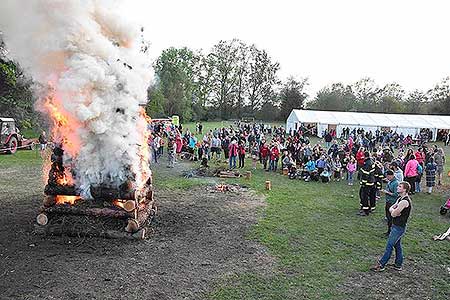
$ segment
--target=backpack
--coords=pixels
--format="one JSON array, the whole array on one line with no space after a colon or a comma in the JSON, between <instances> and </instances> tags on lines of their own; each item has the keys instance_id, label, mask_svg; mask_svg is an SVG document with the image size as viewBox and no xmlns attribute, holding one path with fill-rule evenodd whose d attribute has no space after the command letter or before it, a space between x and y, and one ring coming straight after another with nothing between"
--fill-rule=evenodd
<instances>
[{"instance_id":1,"label":"backpack","mask_svg":"<svg viewBox=\"0 0 450 300\"><path fill-rule=\"evenodd\" d=\"M417 166L417 171L419 174L423 174L423 168L419 163Z\"/></svg>"}]
</instances>

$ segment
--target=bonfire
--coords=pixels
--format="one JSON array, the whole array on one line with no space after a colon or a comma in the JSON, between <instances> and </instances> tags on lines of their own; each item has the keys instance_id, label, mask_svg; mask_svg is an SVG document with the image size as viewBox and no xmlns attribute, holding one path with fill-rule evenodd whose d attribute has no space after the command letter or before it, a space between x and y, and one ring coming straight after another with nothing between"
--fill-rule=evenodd
<instances>
[{"instance_id":1,"label":"bonfire","mask_svg":"<svg viewBox=\"0 0 450 300\"><path fill-rule=\"evenodd\" d=\"M29 73L38 85L39 100L35 107L48 117L51 129L51 137L54 144L51 155L43 168L45 188L43 205L37 218L38 229L48 234L55 234L145 237L145 227L156 211L152 189L152 178L149 166L148 131L148 118L143 108L146 104L147 90L152 72L149 60L145 53L148 48L143 46L143 29L123 19L117 1L87 0L81 6L79 0L60 1L38 0L10 10L22 13L21 18L11 14L11 20L5 20L4 36L10 53ZM21 6L17 2L11 1L6 6Z\"/></svg>"}]
</instances>

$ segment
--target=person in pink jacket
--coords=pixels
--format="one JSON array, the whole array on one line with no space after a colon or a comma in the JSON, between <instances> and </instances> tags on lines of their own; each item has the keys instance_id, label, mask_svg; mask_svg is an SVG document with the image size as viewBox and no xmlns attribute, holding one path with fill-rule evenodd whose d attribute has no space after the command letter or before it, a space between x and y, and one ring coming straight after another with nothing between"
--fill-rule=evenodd
<instances>
[{"instance_id":1,"label":"person in pink jacket","mask_svg":"<svg viewBox=\"0 0 450 300\"><path fill-rule=\"evenodd\" d=\"M353 157L351 157L349 162L347 164L346 169L347 167L348 177L348 185L353 185L353 176L357 168L357 164L355 158Z\"/></svg>"},{"instance_id":2,"label":"person in pink jacket","mask_svg":"<svg viewBox=\"0 0 450 300\"><path fill-rule=\"evenodd\" d=\"M415 193L415 186L416 178L419 174L418 173L418 168L419 164L417 160L416 159L415 155L411 155L409 160L406 165L404 173L405 179L411 186L410 192L413 194Z\"/></svg>"}]
</instances>

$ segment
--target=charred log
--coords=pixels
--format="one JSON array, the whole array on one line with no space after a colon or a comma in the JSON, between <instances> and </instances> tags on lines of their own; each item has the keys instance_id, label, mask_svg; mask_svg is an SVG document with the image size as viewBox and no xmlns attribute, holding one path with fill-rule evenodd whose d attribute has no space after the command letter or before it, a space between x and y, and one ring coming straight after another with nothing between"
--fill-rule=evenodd
<instances>
[{"instance_id":1,"label":"charred log","mask_svg":"<svg viewBox=\"0 0 450 300\"><path fill-rule=\"evenodd\" d=\"M54 214L79 215L83 215L95 217L105 217L122 219L126 219L130 217L129 213L125 211L120 209L104 208L91 208L79 207L67 205L56 205L51 207L45 207L41 208L41 213Z\"/></svg>"},{"instance_id":2,"label":"charred log","mask_svg":"<svg viewBox=\"0 0 450 300\"><path fill-rule=\"evenodd\" d=\"M45 186L44 193L47 195L55 195L78 196L79 194L76 190L75 186L63 185L52 184L52 185L49 184Z\"/></svg>"}]
</instances>

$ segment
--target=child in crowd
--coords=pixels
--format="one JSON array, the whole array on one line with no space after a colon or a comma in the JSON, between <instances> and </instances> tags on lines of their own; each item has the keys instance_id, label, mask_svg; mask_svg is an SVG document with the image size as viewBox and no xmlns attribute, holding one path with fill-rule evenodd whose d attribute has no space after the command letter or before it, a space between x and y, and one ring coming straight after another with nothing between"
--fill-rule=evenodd
<instances>
[{"instance_id":1,"label":"child in crowd","mask_svg":"<svg viewBox=\"0 0 450 300\"><path fill-rule=\"evenodd\" d=\"M305 168L308 173L308 174L305 178L304 177L305 181L310 181L312 176L313 176L313 173L316 172L316 164L312 157L309 157L309 159L306 164L305 167Z\"/></svg>"},{"instance_id":2,"label":"child in crowd","mask_svg":"<svg viewBox=\"0 0 450 300\"><path fill-rule=\"evenodd\" d=\"M348 185L352 186L353 184L354 173L356 172L357 166L356 159L352 156L347 164L346 169L347 169L348 177Z\"/></svg>"},{"instance_id":3,"label":"child in crowd","mask_svg":"<svg viewBox=\"0 0 450 300\"><path fill-rule=\"evenodd\" d=\"M432 190L435 185L436 178L436 174L437 166L435 162L433 157L430 157L428 162L425 167L426 181L426 185L428 189L427 193L430 194L432 193Z\"/></svg>"},{"instance_id":4,"label":"child in crowd","mask_svg":"<svg viewBox=\"0 0 450 300\"><path fill-rule=\"evenodd\" d=\"M418 175L416 176L415 191L417 193L421 192L421 181L423 174L423 166L419 163L417 167L417 169Z\"/></svg>"},{"instance_id":5,"label":"child in crowd","mask_svg":"<svg viewBox=\"0 0 450 300\"><path fill-rule=\"evenodd\" d=\"M240 142L238 147L239 163L239 168L244 168L245 160L245 152L246 154L245 146L244 142Z\"/></svg>"},{"instance_id":6,"label":"child in crowd","mask_svg":"<svg viewBox=\"0 0 450 300\"><path fill-rule=\"evenodd\" d=\"M332 162L332 167L334 176L334 180L338 182L339 182L342 176L342 165L338 156L336 156Z\"/></svg>"},{"instance_id":7,"label":"child in crowd","mask_svg":"<svg viewBox=\"0 0 450 300\"><path fill-rule=\"evenodd\" d=\"M329 167L328 164L320 174L321 181L328 184L330 182L331 172Z\"/></svg>"},{"instance_id":8,"label":"child in crowd","mask_svg":"<svg viewBox=\"0 0 450 300\"><path fill-rule=\"evenodd\" d=\"M259 156L259 147L257 141L253 142L253 145L251 149L252 162L252 166L255 171L256 169L256 168Z\"/></svg>"},{"instance_id":9,"label":"child in crowd","mask_svg":"<svg viewBox=\"0 0 450 300\"><path fill-rule=\"evenodd\" d=\"M279 149L275 142L273 144L270 150L270 165L269 169L272 171L276 172L277 170L278 161L279 157Z\"/></svg>"}]
</instances>

